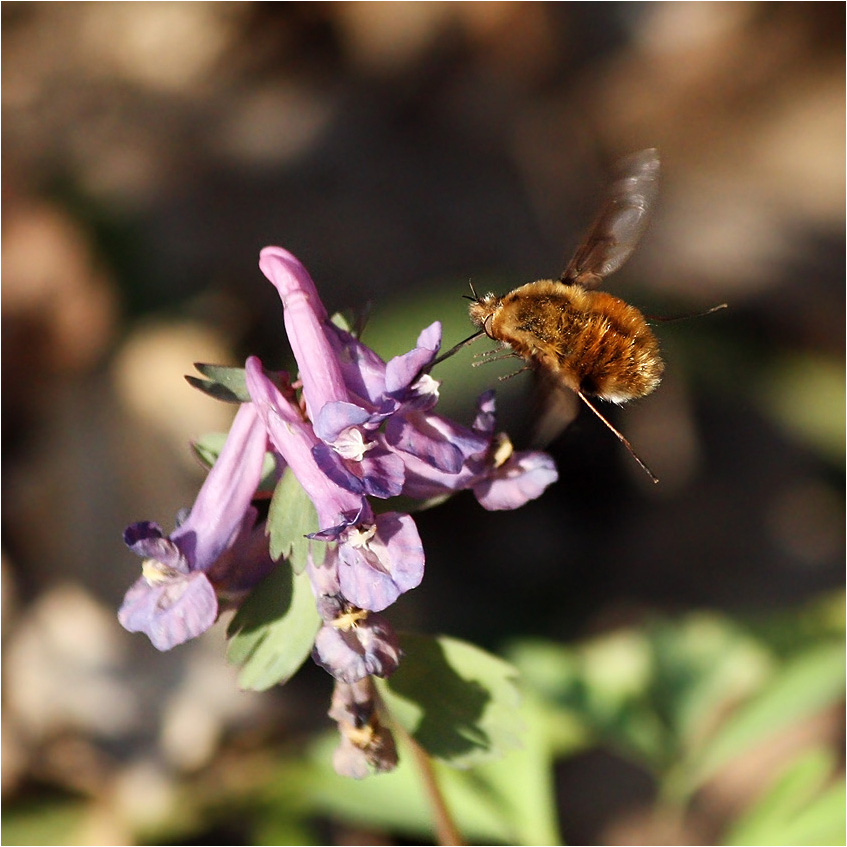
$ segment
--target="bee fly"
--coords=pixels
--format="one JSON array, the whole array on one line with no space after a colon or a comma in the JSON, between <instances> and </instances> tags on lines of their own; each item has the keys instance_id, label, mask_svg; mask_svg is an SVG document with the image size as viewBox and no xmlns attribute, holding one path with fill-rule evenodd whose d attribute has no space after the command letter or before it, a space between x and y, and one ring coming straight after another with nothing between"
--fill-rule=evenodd
<instances>
[{"instance_id":1,"label":"bee fly","mask_svg":"<svg viewBox=\"0 0 847 847\"><path fill-rule=\"evenodd\" d=\"M649 395L660 383L664 369L657 340L640 310L603 291L595 290L607 276L620 268L630 256L647 225L648 216L658 191L659 153L651 148L635 154L619 163L619 173L594 224L558 280L542 280L522 285L502 297L489 293L479 297L474 290L469 312L470 319L480 330L436 361L444 358L484 334L499 342L540 372L542 381L559 389L570 389L611 430L655 483L659 481L619 431L615 429L587 397L591 396L618 404ZM708 314L726 306L722 304L701 314Z\"/></svg>"}]
</instances>

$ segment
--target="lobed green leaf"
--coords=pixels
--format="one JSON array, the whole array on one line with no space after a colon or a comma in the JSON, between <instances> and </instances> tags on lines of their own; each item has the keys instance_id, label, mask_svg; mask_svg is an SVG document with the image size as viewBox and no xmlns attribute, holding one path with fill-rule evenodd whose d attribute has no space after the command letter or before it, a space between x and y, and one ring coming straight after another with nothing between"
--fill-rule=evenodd
<instances>
[{"instance_id":1,"label":"lobed green leaf","mask_svg":"<svg viewBox=\"0 0 847 847\"><path fill-rule=\"evenodd\" d=\"M296 672L309 655L321 622L315 606L313 594L306 573L294 574L288 563L280 563L264 581L257 586L232 620L228 628L229 643L226 657L229 662L242 667L238 682L242 688L260 691L285 682Z\"/></svg>"},{"instance_id":2,"label":"lobed green leaf","mask_svg":"<svg viewBox=\"0 0 847 847\"><path fill-rule=\"evenodd\" d=\"M517 672L513 666L473 645L450 638L405 634L400 638L404 656L399 669L379 687L390 712L429 754L455 767L466 768L501 757L508 751L520 746L520 737L524 729L519 710L519 695L516 683Z\"/></svg>"},{"instance_id":3,"label":"lobed green leaf","mask_svg":"<svg viewBox=\"0 0 847 847\"><path fill-rule=\"evenodd\" d=\"M243 368L227 366L195 363L195 368L206 378L202 379L187 374L185 379L194 387L210 396L223 402L236 403L247 402L251 400L246 384L246 376Z\"/></svg>"},{"instance_id":4,"label":"lobed green leaf","mask_svg":"<svg viewBox=\"0 0 847 847\"><path fill-rule=\"evenodd\" d=\"M295 573L300 573L305 569L310 551L315 565L320 565L323 561L327 542L312 542L306 536L319 530L318 517L313 503L290 469L286 468L275 490L271 501L267 524L267 532L270 538L270 550L272 558L276 560L283 557L287 559Z\"/></svg>"}]
</instances>

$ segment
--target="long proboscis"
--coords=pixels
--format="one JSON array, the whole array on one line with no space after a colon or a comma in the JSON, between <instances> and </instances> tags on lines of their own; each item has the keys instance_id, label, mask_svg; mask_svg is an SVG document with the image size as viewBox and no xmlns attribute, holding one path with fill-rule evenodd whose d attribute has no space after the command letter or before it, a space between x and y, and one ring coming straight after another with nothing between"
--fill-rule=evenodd
<instances>
[{"instance_id":1,"label":"long proboscis","mask_svg":"<svg viewBox=\"0 0 847 847\"><path fill-rule=\"evenodd\" d=\"M475 341L485 333L484 329L476 332L467 338L452 347L445 353L438 357L426 368L426 372L436 365L451 357L461 349ZM476 302L480 299L471 280L469 284L472 295L461 295L466 299Z\"/></svg>"},{"instance_id":2,"label":"long proboscis","mask_svg":"<svg viewBox=\"0 0 847 847\"><path fill-rule=\"evenodd\" d=\"M480 330L475 333L452 347L452 348L432 361L429 366L428 370L450 357L466 346L467 346L485 334L484 330Z\"/></svg>"}]
</instances>

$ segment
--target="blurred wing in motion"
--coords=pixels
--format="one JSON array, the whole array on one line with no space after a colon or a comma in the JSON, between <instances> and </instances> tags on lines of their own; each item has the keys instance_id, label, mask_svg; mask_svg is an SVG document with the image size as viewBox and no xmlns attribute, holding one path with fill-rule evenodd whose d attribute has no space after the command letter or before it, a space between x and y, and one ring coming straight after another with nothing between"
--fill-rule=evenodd
<instances>
[{"instance_id":1,"label":"blurred wing in motion","mask_svg":"<svg viewBox=\"0 0 847 847\"><path fill-rule=\"evenodd\" d=\"M554 374L541 367L535 367L533 371L534 384L532 395L532 425L530 435L530 443L533 448L540 449L545 447L570 425L579 412L579 399L574 392L562 386Z\"/></svg>"},{"instance_id":2,"label":"blurred wing in motion","mask_svg":"<svg viewBox=\"0 0 847 847\"><path fill-rule=\"evenodd\" d=\"M606 201L599 215L560 278L564 284L578 284L587 288L597 287L604 277L619 269L632 253L646 227L650 211L657 194L660 163L657 149L648 148L626 158L617 165L617 177L611 187Z\"/></svg>"}]
</instances>

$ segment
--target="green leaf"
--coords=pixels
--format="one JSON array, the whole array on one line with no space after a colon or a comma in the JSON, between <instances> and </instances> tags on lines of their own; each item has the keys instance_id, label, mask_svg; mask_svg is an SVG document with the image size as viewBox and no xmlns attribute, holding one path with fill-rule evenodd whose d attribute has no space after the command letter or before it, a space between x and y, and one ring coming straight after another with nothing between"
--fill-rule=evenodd
<instances>
[{"instance_id":1,"label":"green leaf","mask_svg":"<svg viewBox=\"0 0 847 847\"><path fill-rule=\"evenodd\" d=\"M208 433L194 441L191 446L195 453L204 465L210 468L214 465L223 447L227 437L227 433ZM276 481L276 463L272 453L266 453L263 461L262 476L257 490L257 494L269 495L273 492Z\"/></svg>"},{"instance_id":2,"label":"green leaf","mask_svg":"<svg viewBox=\"0 0 847 847\"><path fill-rule=\"evenodd\" d=\"M845 789L847 789L847 783L843 778L838 780L823 794L800 811L793 820L787 823L783 833L784 843L795 845L823 845L844 844L847 827L847 813L845 813Z\"/></svg>"},{"instance_id":3,"label":"green leaf","mask_svg":"<svg viewBox=\"0 0 847 847\"><path fill-rule=\"evenodd\" d=\"M288 680L295 673L310 654L320 622L307 574L294 574L287 563L281 563L262 583L257 586L232 620L228 628L229 642L227 658L230 663L243 666L238 681L241 688L261 691Z\"/></svg>"},{"instance_id":4,"label":"green leaf","mask_svg":"<svg viewBox=\"0 0 847 847\"><path fill-rule=\"evenodd\" d=\"M226 440L227 433L208 433L201 436L190 444L195 453L207 468L211 468L217 460Z\"/></svg>"},{"instance_id":5,"label":"green leaf","mask_svg":"<svg viewBox=\"0 0 847 847\"><path fill-rule=\"evenodd\" d=\"M823 709L843 696L845 685L845 665L844 644L822 644L794 657L788 661L759 694L737 709L705 747L692 776L694 786L701 784L731 759L754 746L775 732Z\"/></svg>"},{"instance_id":6,"label":"green leaf","mask_svg":"<svg viewBox=\"0 0 847 847\"><path fill-rule=\"evenodd\" d=\"M267 524L267 532L270 537L270 553L274 560L284 557L289 561L295 573L301 573L306 566L310 549L315 566L319 566L323 561L327 543L319 541L313 544L306 536L319 530L318 517L313 503L294 475L290 468L286 468L274 493L271 501Z\"/></svg>"},{"instance_id":7,"label":"green leaf","mask_svg":"<svg viewBox=\"0 0 847 847\"><path fill-rule=\"evenodd\" d=\"M548 742L558 757L569 757L587 748L598 739L593 714L589 712L586 702L587 691L581 675L581 664L574 649L558 643L535 639L520 639L511 643L506 654L518 669L525 690L533 692L544 706L543 718ZM643 672L641 668L627 669L625 686L631 685ZM646 686L646 680L640 686Z\"/></svg>"},{"instance_id":8,"label":"green leaf","mask_svg":"<svg viewBox=\"0 0 847 847\"><path fill-rule=\"evenodd\" d=\"M819 845L844 843L845 825L844 783L841 779L828 786L837 767L833 753L827 749L818 748L806 751L789 765L755 803L735 823L725 836L724 843L731 845L755 844L760 845Z\"/></svg>"},{"instance_id":9,"label":"green leaf","mask_svg":"<svg viewBox=\"0 0 847 847\"><path fill-rule=\"evenodd\" d=\"M522 700L520 715L527 731L522 735L522 746L505 757L475 769L473 775L476 780L488 785L501 813L509 825L511 837L507 843L534 845L562 843L558 828L556 794L554 782L555 734L555 718L547 707L531 695Z\"/></svg>"},{"instance_id":10,"label":"green leaf","mask_svg":"<svg viewBox=\"0 0 847 847\"><path fill-rule=\"evenodd\" d=\"M529 683L559 714L564 733L561 742L568 747L584 744L590 739L616 749L627 756L654 767L662 760L668 743L667 728L653 708L649 698L655 676L654 657L644 633L629 630L620 630L585 642L575 647L528 641L513 646L511 653Z\"/></svg>"},{"instance_id":11,"label":"green leaf","mask_svg":"<svg viewBox=\"0 0 847 847\"><path fill-rule=\"evenodd\" d=\"M184 378L194 387L214 398L225 402L236 403L247 402L251 400L246 384L246 376L243 368L195 363L195 368L207 379L202 379L188 375Z\"/></svg>"},{"instance_id":12,"label":"green leaf","mask_svg":"<svg viewBox=\"0 0 847 847\"><path fill-rule=\"evenodd\" d=\"M468 643L444 637L434 638L418 635L406 634L400 638L404 656L399 669L379 687L391 713L428 753L456 767L465 768L496 759L520 745L520 736L524 728L519 713L519 694L515 683L517 672L510 664Z\"/></svg>"}]
</instances>

